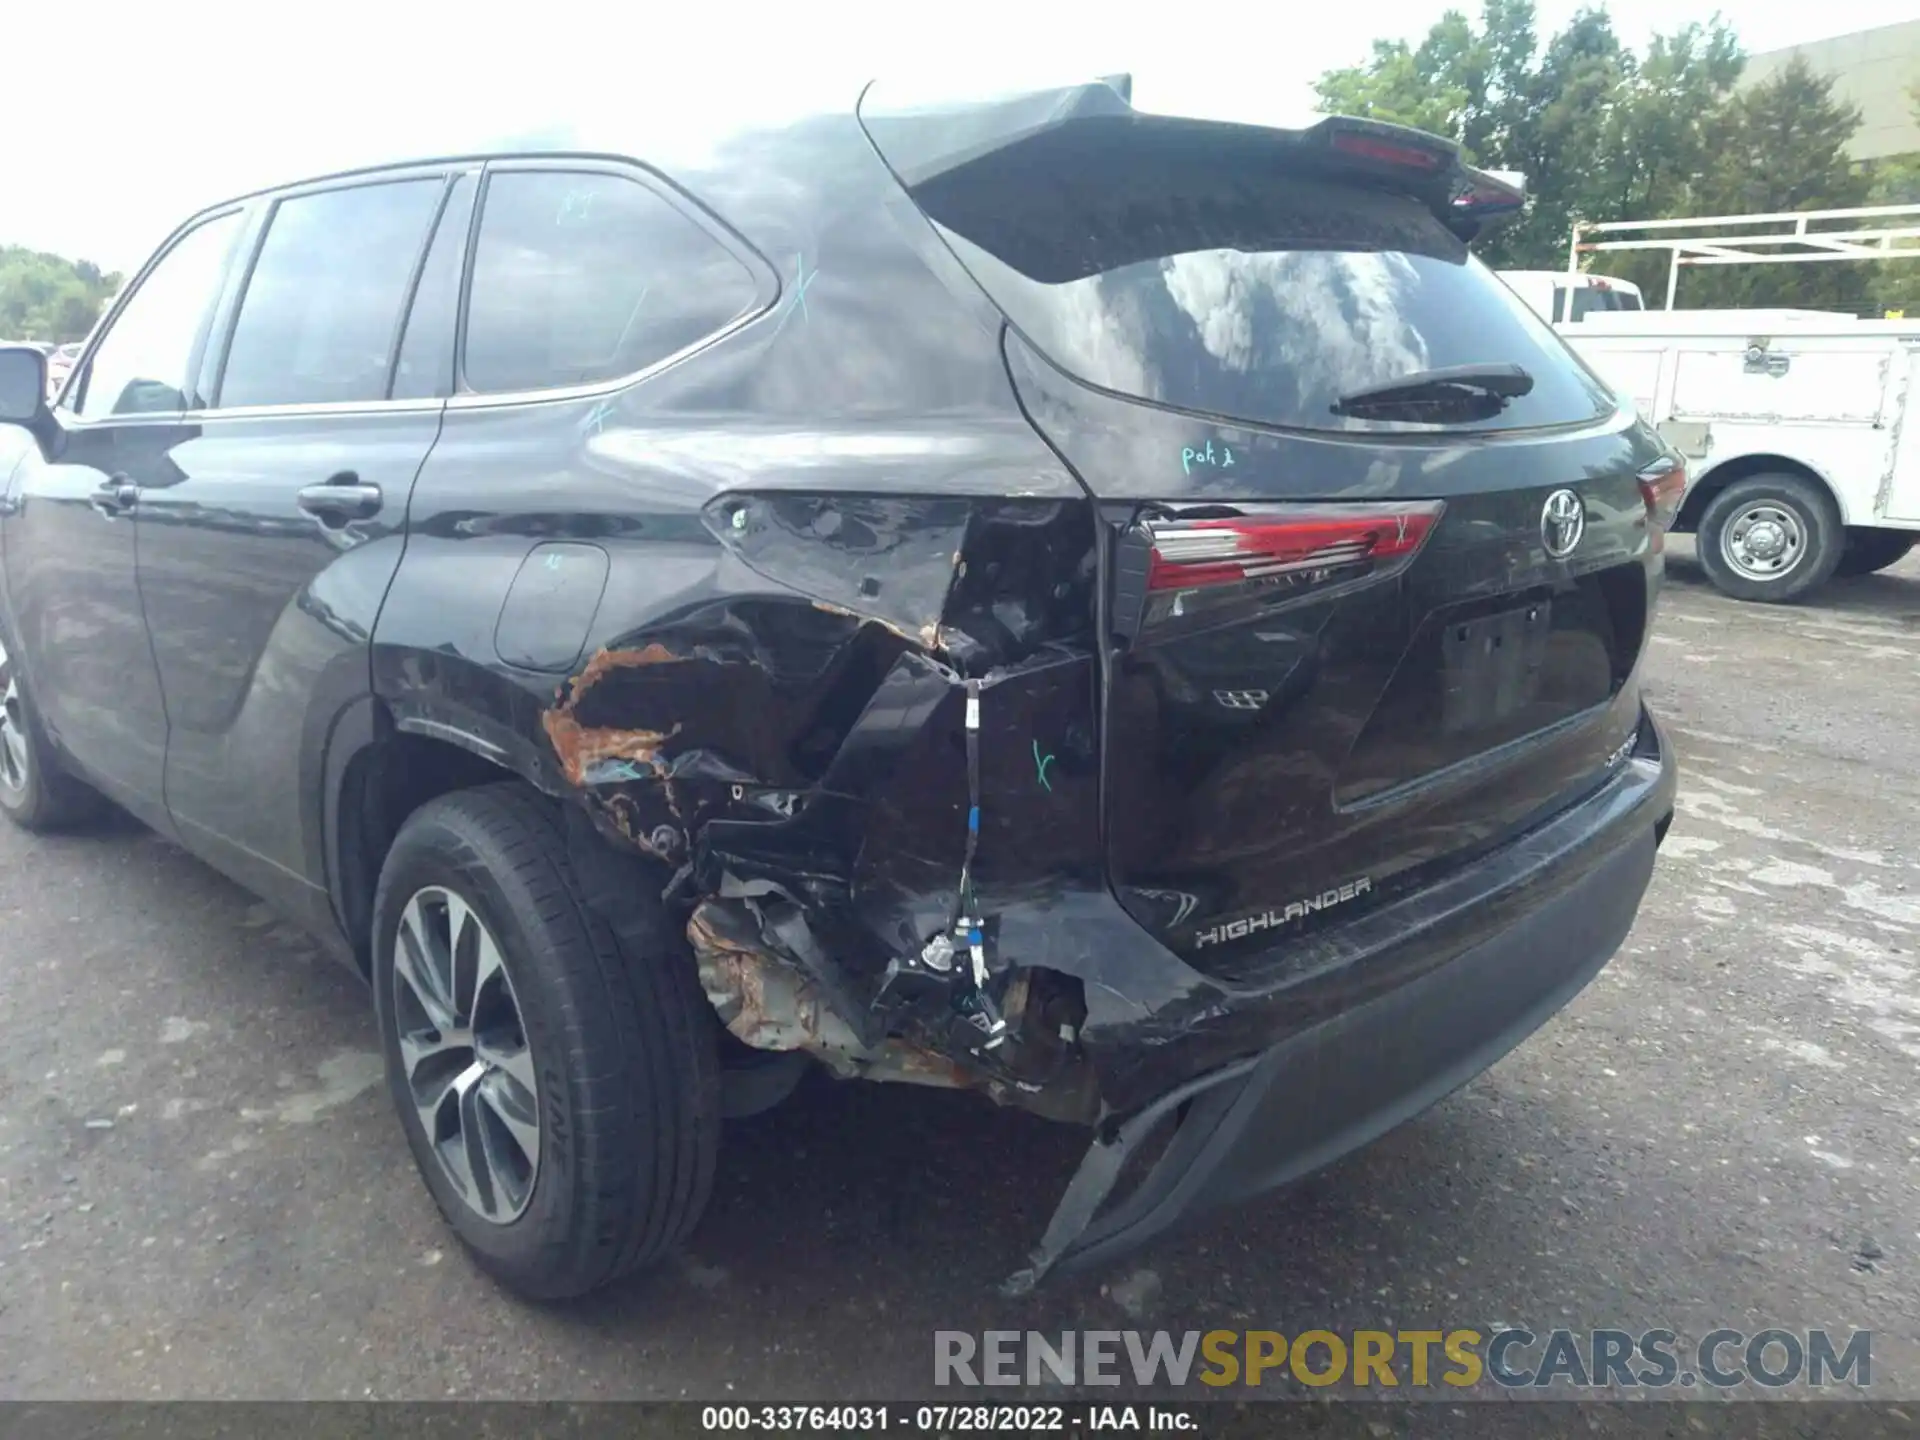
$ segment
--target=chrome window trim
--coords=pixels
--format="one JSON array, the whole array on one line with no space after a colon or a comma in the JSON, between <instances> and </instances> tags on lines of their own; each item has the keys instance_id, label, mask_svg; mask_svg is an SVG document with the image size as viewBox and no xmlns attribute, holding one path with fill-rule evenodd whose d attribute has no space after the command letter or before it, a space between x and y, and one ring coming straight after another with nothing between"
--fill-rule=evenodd
<instances>
[{"instance_id":1,"label":"chrome window trim","mask_svg":"<svg viewBox=\"0 0 1920 1440\"><path fill-rule=\"evenodd\" d=\"M449 410L471 410L554 402L565 402L609 396L631 387L727 338L768 313L770 306L745 312L719 330L635 372L605 380L578 385L506 392L465 392L456 394L445 401Z\"/></svg>"},{"instance_id":2,"label":"chrome window trim","mask_svg":"<svg viewBox=\"0 0 1920 1440\"><path fill-rule=\"evenodd\" d=\"M177 413L181 421L194 423L239 420L391 413L426 413L440 410L447 403L444 398L430 397L418 399L297 403L270 405L219 407Z\"/></svg>"},{"instance_id":3,"label":"chrome window trim","mask_svg":"<svg viewBox=\"0 0 1920 1440\"><path fill-rule=\"evenodd\" d=\"M227 420L267 419L309 416L341 416L382 413L426 413L440 410L448 403L443 397L413 399L351 402L333 402L130 413L87 419L63 409L62 418L65 428L90 430L130 424L194 424Z\"/></svg>"},{"instance_id":4,"label":"chrome window trim","mask_svg":"<svg viewBox=\"0 0 1920 1440\"><path fill-rule=\"evenodd\" d=\"M181 424L191 412L177 410L146 412L134 412L87 418L57 402L54 409L59 413L63 429L67 431L90 431L136 424Z\"/></svg>"}]
</instances>

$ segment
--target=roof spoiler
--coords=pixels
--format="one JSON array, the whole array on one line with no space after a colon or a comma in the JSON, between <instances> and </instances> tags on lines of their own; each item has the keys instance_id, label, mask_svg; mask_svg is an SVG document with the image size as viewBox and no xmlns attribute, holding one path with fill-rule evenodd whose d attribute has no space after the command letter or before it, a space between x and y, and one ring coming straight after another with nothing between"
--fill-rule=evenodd
<instances>
[{"instance_id":1,"label":"roof spoiler","mask_svg":"<svg viewBox=\"0 0 1920 1440\"><path fill-rule=\"evenodd\" d=\"M1464 163L1458 143L1430 132L1369 118L1333 115L1299 131L1137 111L1131 107L1132 75L1117 74L1063 89L1031 92L996 101L905 110L873 109L874 85L863 92L857 110L860 122L901 183L911 191L995 153L1068 129L1115 126L1139 143L1151 136L1185 136L1191 143L1234 147L1241 152L1300 153L1357 180L1419 199L1460 241L1469 242L1491 224L1524 208L1524 180L1518 175L1480 170Z\"/></svg>"}]
</instances>

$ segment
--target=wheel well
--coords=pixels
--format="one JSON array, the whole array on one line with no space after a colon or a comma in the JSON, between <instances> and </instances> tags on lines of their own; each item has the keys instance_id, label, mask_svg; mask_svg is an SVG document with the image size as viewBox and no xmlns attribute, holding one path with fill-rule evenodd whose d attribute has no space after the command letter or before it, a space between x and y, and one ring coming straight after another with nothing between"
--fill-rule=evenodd
<instances>
[{"instance_id":1,"label":"wheel well","mask_svg":"<svg viewBox=\"0 0 1920 1440\"><path fill-rule=\"evenodd\" d=\"M339 797L339 896L342 922L363 975L371 972L370 938L375 890L386 854L407 818L419 807L444 794L514 778L509 770L457 745L439 739L396 732L358 752L345 770Z\"/></svg>"},{"instance_id":2,"label":"wheel well","mask_svg":"<svg viewBox=\"0 0 1920 1440\"><path fill-rule=\"evenodd\" d=\"M1715 467L1689 486L1674 528L1681 533L1692 533L1711 501L1728 486L1742 479L1759 474L1788 474L1802 477L1815 485L1832 499L1836 510L1845 519L1844 509L1832 488L1822 476L1804 463L1780 455L1766 454L1741 455Z\"/></svg>"}]
</instances>

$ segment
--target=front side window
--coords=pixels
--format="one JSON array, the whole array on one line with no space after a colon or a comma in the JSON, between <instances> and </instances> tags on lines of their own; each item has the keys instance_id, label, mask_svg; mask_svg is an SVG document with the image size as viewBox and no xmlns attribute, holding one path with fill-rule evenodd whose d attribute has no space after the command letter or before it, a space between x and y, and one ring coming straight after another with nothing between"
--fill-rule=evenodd
<instances>
[{"instance_id":1,"label":"front side window","mask_svg":"<svg viewBox=\"0 0 1920 1440\"><path fill-rule=\"evenodd\" d=\"M400 320L428 232L440 208L445 181L434 177L320 192L281 200L275 211L246 288L228 350L217 402L221 407L366 402L385 399Z\"/></svg>"},{"instance_id":2,"label":"front side window","mask_svg":"<svg viewBox=\"0 0 1920 1440\"><path fill-rule=\"evenodd\" d=\"M497 393L575 386L632 374L702 340L745 312L756 299L753 275L726 248L656 192L629 176L585 171L502 171L488 178L477 241L466 330L464 380L468 390Z\"/></svg>"},{"instance_id":3,"label":"front side window","mask_svg":"<svg viewBox=\"0 0 1920 1440\"><path fill-rule=\"evenodd\" d=\"M209 219L180 238L148 273L96 347L77 403L77 414L88 419L117 415L175 412L189 408L188 392L198 336L223 274L229 250L239 230L242 214L237 211Z\"/></svg>"}]
</instances>

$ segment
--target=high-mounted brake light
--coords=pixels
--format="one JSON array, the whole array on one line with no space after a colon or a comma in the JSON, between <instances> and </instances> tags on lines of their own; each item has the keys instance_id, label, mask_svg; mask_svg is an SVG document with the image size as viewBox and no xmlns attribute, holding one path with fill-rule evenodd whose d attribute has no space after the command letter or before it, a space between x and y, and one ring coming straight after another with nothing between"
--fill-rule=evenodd
<instances>
[{"instance_id":1,"label":"high-mounted brake light","mask_svg":"<svg viewBox=\"0 0 1920 1440\"><path fill-rule=\"evenodd\" d=\"M1297 576L1358 566L1377 568L1408 562L1424 542L1443 510L1443 502L1430 502L1300 508L1289 512L1267 511L1229 518L1154 521L1147 527L1151 541L1146 588L1150 592L1246 583L1268 577Z\"/></svg>"},{"instance_id":2,"label":"high-mounted brake light","mask_svg":"<svg viewBox=\"0 0 1920 1440\"><path fill-rule=\"evenodd\" d=\"M1441 168L1448 158L1440 152L1397 143L1361 132L1337 130L1329 138L1330 147L1337 151L1396 166L1431 172Z\"/></svg>"}]
</instances>

